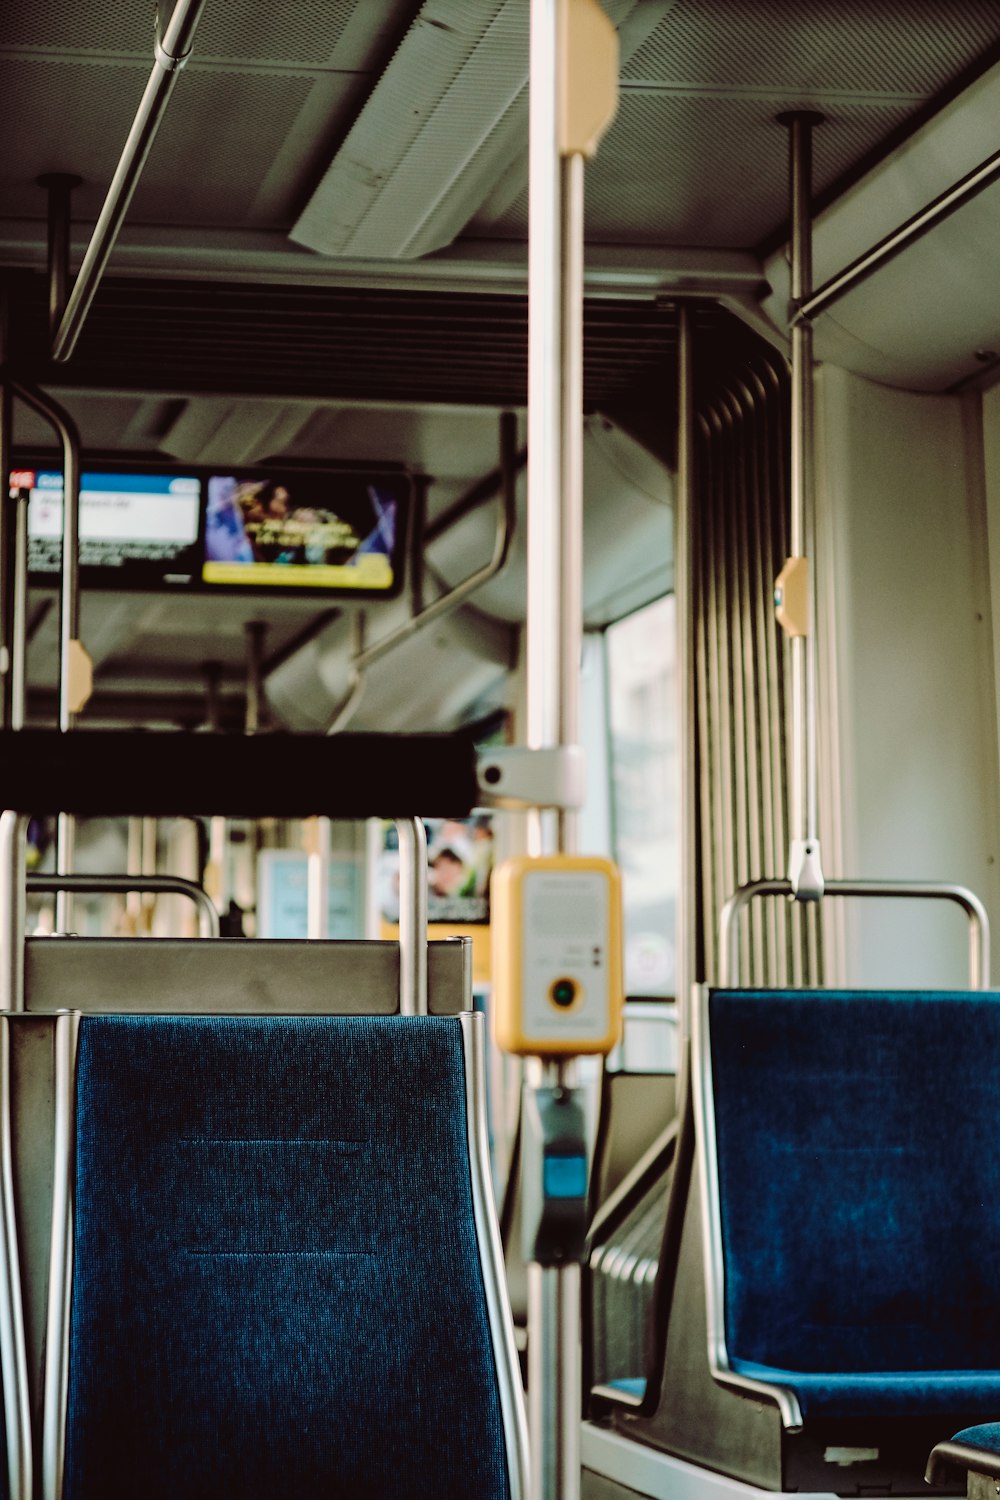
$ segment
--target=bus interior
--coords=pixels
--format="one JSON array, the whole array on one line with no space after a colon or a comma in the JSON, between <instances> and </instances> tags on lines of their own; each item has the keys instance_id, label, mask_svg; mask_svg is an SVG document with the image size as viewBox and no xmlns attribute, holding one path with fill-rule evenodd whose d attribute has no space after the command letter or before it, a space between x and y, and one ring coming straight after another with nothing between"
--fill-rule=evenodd
<instances>
[{"instance_id":1,"label":"bus interior","mask_svg":"<svg viewBox=\"0 0 1000 1500\"><path fill-rule=\"evenodd\" d=\"M7 0L0 11L0 463L11 475L0 526L0 706L8 791L0 834L0 1354L8 1500L335 1494L567 1500L751 1500L756 1494L911 1495L932 1492L987 1497L1000 1487L1000 1288L988 928L1000 921L1000 142L1000 7L984 0L127 0ZM541 28L596 11L615 34L618 104L598 146L562 159L581 163L581 350L565 353L554 409L575 411L582 541L571 736L537 732L547 590L534 605L542 391L537 343L545 237L529 122ZM610 859L622 873L623 1030L608 1056L540 1069L489 1040L495 962L511 933L490 920L490 871L556 838L560 852ZM538 1098L579 1096L589 1169L578 1250L545 1263L561 1301L547 1325L533 1300L530 1218L561 1193L532 1177ZM518 777L517 747L583 747L586 800L491 795L482 767ZM78 600L67 592L67 456L78 433ZM189 1172L169 1168L151 1122L206 1153ZM547 286L565 289L577 230L567 214ZM330 1153L311 1162L247 1148L274 1138ZM69 657L81 641L92 681L71 704ZM225 1182L242 1181L250 1206L221 1206ZM240 1308L232 1348L211 1329Z\"/></svg>"}]
</instances>

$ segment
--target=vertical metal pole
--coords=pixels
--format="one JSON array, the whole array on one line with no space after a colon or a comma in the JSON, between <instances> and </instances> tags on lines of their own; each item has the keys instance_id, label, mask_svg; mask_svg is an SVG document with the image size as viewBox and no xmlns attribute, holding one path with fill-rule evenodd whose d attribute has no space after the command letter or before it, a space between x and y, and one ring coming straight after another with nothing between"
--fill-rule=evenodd
<instances>
[{"instance_id":1,"label":"vertical metal pole","mask_svg":"<svg viewBox=\"0 0 1000 1500\"><path fill-rule=\"evenodd\" d=\"M529 1264L527 1268L528 1318L528 1390L531 1488L532 1500L576 1500L580 1492L579 1407L580 1354L579 1341L580 1266L573 1264L555 1269Z\"/></svg>"},{"instance_id":2,"label":"vertical metal pole","mask_svg":"<svg viewBox=\"0 0 1000 1500\"><path fill-rule=\"evenodd\" d=\"M70 202L73 189L81 184L82 179L76 175L63 173L49 173L38 178L38 185L46 190L48 199L48 242L49 338L54 340L65 309L69 288L69 269L71 225Z\"/></svg>"},{"instance_id":3,"label":"vertical metal pole","mask_svg":"<svg viewBox=\"0 0 1000 1500\"><path fill-rule=\"evenodd\" d=\"M71 643L79 640L80 628L79 541L80 453L78 441L64 446L62 569L60 596L60 669L59 692L59 729L65 732L72 729L75 717L71 705L71 684L70 673ZM68 868L58 873L72 873Z\"/></svg>"},{"instance_id":4,"label":"vertical metal pole","mask_svg":"<svg viewBox=\"0 0 1000 1500\"><path fill-rule=\"evenodd\" d=\"M798 896L807 899L821 897L823 882L818 835L816 645L813 417L813 331L809 321L794 317L791 332L791 483L790 552L793 557L808 557L810 571L807 633L790 639L792 679L792 740L789 796L791 833L788 874ZM794 111L778 117L789 129L791 217L791 297L793 313L812 291L812 232L811 225L812 131L823 117L808 111Z\"/></svg>"},{"instance_id":5,"label":"vertical metal pole","mask_svg":"<svg viewBox=\"0 0 1000 1500\"><path fill-rule=\"evenodd\" d=\"M558 497L559 619L557 709L557 744L574 745L579 743L583 599L582 594L583 556L583 292L584 270L584 157L579 153L561 160L560 173L562 227L560 235L562 311L560 482ZM562 853L577 853L579 813L562 811L557 815L556 846Z\"/></svg>"},{"instance_id":6,"label":"vertical metal pole","mask_svg":"<svg viewBox=\"0 0 1000 1500\"><path fill-rule=\"evenodd\" d=\"M0 1253L0 1382L2 1386L7 1455L7 1483L10 1500L30 1500L33 1493L33 1459L31 1401L29 1391L13 1162L13 1138L10 1048L10 1021L5 1019L0 1025L0 1191L2 1195L3 1232Z\"/></svg>"},{"instance_id":7,"label":"vertical metal pole","mask_svg":"<svg viewBox=\"0 0 1000 1500\"><path fill-rule=\"evenodd\" d=\"M428 495L431 480L425 474L414 477L413 500L410 535L411 579L411 612L414 617L420 614L425 606L425 536Z\"/></svg>"},{"instance_id":8,"label":"vertical metal pole","mask_svg":"<svg viewBox=\"0 0 1000 1500\"><path fill-rule=\"evenodd\" d=\"M145 817L140 820L140 875L153 875L157 874L158 850L158 819ZM155 919L156 893L148 891L141 896L143 916L143 930L148 935L152 934Z\"/></svg>"},{"instance_id":9,"label":"vertical metal pole","mask_svg":"<svg viewBox=\"0 0 1000 1500\"><path fill-rule=\"evenodd\" d=\"M559 521L564 433L562 369L564 303L560 275L563 262L562 165L558 150L557 110L558 0L532 0L530 45L529 216L529 291L527 601L526 620L526 737L530 748L548 748L558 744L560 726L559 693L563 652L559 598L561 579ZM538 812L529 818L529 842L533 853L549 852L556 832Z\"/></svg>"},{"instance_id":10,"label":"vertical metal pole","mask_svg":"<svg viewBox=\"0 0 1000 1500\"><path fill-rule=\"evenodd\" d=\"M41 1493L48 1500L63 1494L67 1404L69 1375L70 1319L72 1274L73 1197L72 1192L75 1121L76 1071L80 1016L73 1012L57 1016L55 1036L55 1102L52 1223L49 1265L49 1289L45 1335L46 1355L42 1396Z\"/></svg>"},{"instance_id":11,"label":"vertical metal pole","mask_svg":"<svg viewBox=\"0 0 1000 1500\"><path fill-rule=\"evenodd\" d=\"M214 815L209 821L208 877L209 892L220 914L225 916L228 911L229 896L226 865L227 845L227 819ZM206 697L206 726L209 733L221 733L221 690L222 666L220 662L207 662L203 665Z\"/></svg>"},{"instance_id":12,"label":"vertical metal pole","mask_svg":"<svg viewBox=\"0 0 1000 1500\"><path fill-rule=\"evenodd\" d=\"M24 1009L24 947L26 920L26 881L25 838L28 820L25 815L8 810L0 813L0 1010L19 1011Z\"/></svg>"},{"instance_id":13,"label":"vertical metal pole","mask_svg":"<svg viewBox=\"0 0 1000 1500\"><path fill-rule=\"evenodd\" d=\"M332 825L330 817L320 816L310 820L312 827L309 834L307 889L307 934L310 939L322 940L329 937L329 860Z\"/></svg>"},{"instance_id":14,"label":"vertical metal pole","mask_svg":"<svg viewBox=\"0 0 1000 1500\"><path fill-rule=\"evenodd\" d=\"M421 818L396 819L399 847L399 899L400 1015L426 1015L428 1011L427 962L427 854L426 831Z\"/></svg>"},{"instance_id":15,"label":"vertical metal pole","mask_svg":"<svg viewBox=\"0 0 1000 1500\"><path fill-rule=\"evenodd\" d=\"M59 729L64 732L71 731L75 718L71 705L71 653L80 635L79 545L80 446L78 436L75 441L64 441L62 568L60 599L60 628ZM71 874L74 868L76 820L72 815L60 813L57 822L56 871L60 874ZM70 931L73 920L73 900L69 892L61 891L56 896L56 931Z\"/></svg>"},{"instance_id":16,"label":"vertical metal pole","mask_svg":"<svg viewBox=\"0 0 1000 1500\"><path fill-rule=\"evenodd\" d=\"M72 729L75 719L71 706L71 654L80 636L79 533L80 455L78 443L64 448L62 560L60 603L60 630L59 729L65 733ZM71 814L60 813L57 822L56 870L60 874L72 874L75 860L76 820ZM56 897L56 931L70 931L73 923L73 899L68 891L59 891Z\"/></svg>"},{"instance_id":17,"label":"vertical metal pole","mask_svg":"<svg viewBox=\"0 0 1000 1500\"><path fill-rule=\"evenodd\" d=\"M80 440L76 426L66 411L49 396L36 388L19 381L9 381L11 391L49 421L60 436L63 456L63 513L59 659L59 727L64 733L72 728L74 720L71 704L74 700L75 685L73 675L74 652L79 651L80 600L79 581L79 530ZM75 839L75 818L60 813L57 824L56 874L72 874ZM72 897L63 890L56 897L56 929L68 932L72 923Z\"/></svg>"},{"instance_id":18,"label":"vertical metal pole","mask_svg":"<svg viewBox=\"0 0 1000 1500\"><path fill-rule=\"evenodd\" d=\"M136 816L130 816L127 825L126 874L139 877L142 873L143 843L143 818ZM142 897L140 891L129 891L125 897L126 929L131 936L139 935L142 907Z\"/></svg>"},{"instance_id":19,"label":"vertical metal pole","mask_svg":"<svg viewBox=\"0 0 1000 1500\"><path fill-rule=\"evenodd\" d=\"M26 664L28 599L29 497L22 489L14 503L12 602L10 658L11 699L10 704L10 727L14 730L24 729L26 717Z\"/></svg>"},{"instance_id":20,"label":"vertical metal pole","mask_svg":"<svg viewBox=\"0 0 1000 1500\"><path fill-rule=\"evenodd\" d=\"M227 820L223 817L215 816L210 819L209 832L209 865L215 871L214 890L209 890L223 919L228 914L230 901L230 888L228 864L228 853Z\"/></svg>"},{"instance_id":21,"label":"vertical metal pole","mask_svg":"<svg viewBox=\"0 0 1000 1500\"><path fill-rule=\"evenodd\" d=\"M247 682L244 729L247 735L256 735L267 727L267 708L263 676L264 647L268 627L265 621L252 621L245 624L247 651ZM258 855L261 839L261 824L257 818L250 822L246 849L248 854L251 892L255 920L258 901ZM242 895L237 888L237 901Z\"/></svg>"},{"instance_id":22,"label":"vertical metal pole","mask_svg":"<svg viewBox=\"0 0 1000 1500\"><path fill-rule=\"evenodd\" d=\"M677 469L674 512L675 664L678 784L680 801L679 878L676 907L675 988L681 1020L681 1035L688 1035L691 985L703 977L697 971L697 925L696 788L695 739L696 690L694 653L696 592L691 531L693 511L695 438L694 427L694 334L692 309L683 301L678 307L678 402Z\"/></svg>"},{"instance_id":23,"label":"vertical metal pole","mask_svg":"<svg viewBox=\"0 0 1000 1500\"><path fill-rule=\"evenodd\" d=\"M247 675L245 725L245 734L252 735L259 733L266 723L266 703L263 684L262 665L267 626L267 622L251 621L246 624L245 631L247 646Z\"/></svg>"},{"instance_id":24,"label":"vertical metal pole","mask_svg":"<svg viewBox=\"0 0 1000 1500\"><path fill-rule=\"evenodd\" d=\"M584 154L591 152L608 119L592 121L596 134L586 143L565 128L573 105L580 103L580 81L563 77L574 42L573 27L589 18L555 0L531 0L529 170L528 580L526 639L527 742L534 749L579 743L582 608ZM527 1266L530 1460L532 1500L578 1500L580 1489L580 1274L578 1264L543 1265L532 1262ZM561 811L556 817L535 811L528 822L531 853L577 852L578 815ZM576 1088L576 1060L557 1063L536 1058L528 1061L524 1088Z\"/></svg>"},{"instance_id":25,"label":"vertical metal pole","mask_svg":"<svg viewBox=\"0 0 1000 1500\"><path fill-rule=\"evenodd\" d=\"M366 820L364 828L364 937L369 940L376 940L381 936L382 917L379 884L379 867L383 851L384 837L382 819L372 817Z\"/></svg>"},{"instance_id":26,"label":"vertical metal pole","mask_svg":"<svg viewBox=\"0 0 1000 1500\"><path fill-rule=\"evenodd\" d=\"M11 697L11 673L12 659L10 634L12 626L12 518L13 504L10 498L9 478L11 470L13 403L7 380L0 378L0 508L0 725L5 728L10 727ZM4 318L6 295L0 290L0 320ZM0 333L0 345L4 341Z\"/></svg>"}]
</instances>

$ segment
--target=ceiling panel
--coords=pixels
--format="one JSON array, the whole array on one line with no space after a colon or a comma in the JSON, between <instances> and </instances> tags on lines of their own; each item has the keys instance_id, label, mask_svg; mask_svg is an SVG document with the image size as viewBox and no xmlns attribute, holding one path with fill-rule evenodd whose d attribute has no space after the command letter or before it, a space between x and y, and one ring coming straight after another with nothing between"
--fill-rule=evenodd
<instances>
[{"instance_id":1,"label":"ceiling panel","mask_svg":"<svg viewBox=\"0 0 1000 1500\"><path fill-rule=\"evenodd\" d=\"M749 98L712 95L677 96L669 93L636 91L622 95L618 118L586 175L586 225L588 238L594 242L736 247L758 243L784 215L787 192L787 134L774 120L784 109L814 107L816 96L756 95ZM850 165L905 119L912 106L898 102L861 104L840 100L827 104L825 124L815 134L815 182L818 191L844 173ZM480 216L473 229L507 237L527 237L527 189L494 221Z\"/></svg>"},{"instance_id":2,"label":"ceiling panel","mask_svg":"<svg viewBox=\"0 0 1000 1500\"><path fill-rule=\"evenodd\" d=\"M273 0L227 0L207 5L196 32L194 54L197 59L222 58L267 64L284 63L336 66L357 66L357 57L344 51L355 43L350 29L359 9L354 0L295 0L294 4L275 4ZM5 50L30 50L87 55L142 55L152 61L155 13L160 12L161 26L170 13L172 0L86 0L5 0L0 27L0 46ZM413 8L406 0L366 0L363 9L369 13L366 33L377 31L388 20L405 23L406 13Z\"/></svg>"},{"instance_id":3,"label":"ceiling panel","mask_svg":"<svg viewBox=\"0 0 1000 1500\"><path fill-rule=\"evenodd\" d=\"M35 180L44 172L72 172L88 180L76 196L75 213L96 218L148 78L149 65L110 60L99 66L82 67L72 62L0 57L0 96L4 101L4 149L0 154L0 202L4 216L45 219L47 199Z\"/></svg>"},{"instance_id":4,"label":"ceiling panel","mask_svg":"<svg viewBox=\"0 0 1000 1500\"><path fill-rule=\"evenodd\" d=\"M239 4L209 4L197 29L192 60L180 76L129 212L129 224L198 225L260 229L287 227L295 218L335 142L343 136L412 15L417 0L308 0L277 6L270 0L240 0ZM149 0L79 4L66 0L8 0L0 6L0 87L5 104L5 146L0 163L0 215L13 218L44 219L47 204L35 181L43 172L71 172L84 180L73 198L73 217L93 222L100 209L152 67L154 9Z\"/></svg>"},{"instance_id":5,"label":"ceiling panel","mask_svg":"<svg viewBox=\"0 0 1000 1500\"><path fill-rule=\"evenodd\" d=\"M877 96L901 92L925 95L939 92L961 70L1000 39L1000 14L995 0L865 0L755 0L678 0L623 68L623 80L663 85L690 84L712 89L732 87L811 91L840 91Z\"/></svg>"},{"instance_id":6,"label":"ceiling panel","mask_svg":"<svg viewBox=\"0 0 1000 1500\"><path fill-rule=\"evenodd\" d=\"M822 108L830 121L817 139L818 193L842 180L964 74L1000 49L998 0L643 0L639 5L617 0L622 14L623 93L620 113L589 174L588 234L603 242L744 247L770 240L786 219L783 147L770 122L777 111L800 105ZM377 83L404 65L403 46L422 0L297 0L295 5L243 0L207 6L197 33L194 58L180 80L130 213L129 224L288 230ZM0 8L0 74L8 148L0 165L0 214L39 220L45 203L33 180L43 171L73 171L86 180L74 201L75 218L95 217L149 71L154 6L146 0L7 0ZM470 111L483 103L474 89L428 102L445 146L461 145L443 233L446 240L471 214L470 234L523 240L527 230L524 102L497 102L487 145L461 167ZM483 37L483 77L524 72L528 0L508 0L509 23ZM369 254L391 245L421 247L420 225L428 210L427 195L407 190L385 210ZM391 91L390 135L404 126L399 102L420 86L426 67ZM434 16L428 10L428 46L434 51ZM453 40L440 26L438 51Z\"/></svg>"},{"instance_id":7,"label":"ceiling panel","mask_svg":"<svg viewBox=\"0 0 1000 1500\"><path fill-rule=\"evenodd\" d=\"M315 410L287 450L300 458L335 459L356 459L375 454L381 462L401 462L435 477L433 501L442 502L442 482L456 481L460 490L493 469L499 462L499 411L474 407L441 409L436 407L407 409L347 406Z\"/></svg>"},{"instance_id":8,"label":"ceiling panel","mask_svg":"<svg viewBox=\"0 0 1000 1500\"><path fill-rule=\"evenodd\" d=\"M87 4L66 5L65 0L5 0L0 38L5 49L9 48L110 53L147 53L151 50L154 27L154 5L137 0L122 4L117 0L88 0Z\"/></svg>"},{"instance_id":9,"label":"ceiling panel","mask_svg":"<svg viewBox=\"0 0 1000 1500\"><path fill-rule=\"evenodd\" d=\"M269 193L265 212L254 213L261 188L315 88L322 87L324 124L355 98L355 80L351 74L320 80L309 74L191 71L181 76L130 207L130 223L195 224L262 227L291 221L309 164L305 141L298 155L308 165L287 171L279 192ZM47 201L36 180L44 172L72 172L84 180L72 197L73 218L92 221L99 212L149 74L149 65L108 61L82 66L71 61L0 59L0 89L5 102L8 149L0 156L0 196L6 216L44 218Z\"/></svg>"},{"instance_id":10,"label":"ceiling panel","mask_svg":"<svg viewBox=\"0 0 1000 1500\"><path fill-rule=\"evenodd\" d=\"M256 58L297 64L306 61L322 64L332 61L356 6L356 0L295 0L294 4L277 4L272 0L243 0L238 4L208 4L198 27L197 50L202 57ZM160 8L169 14L169 1Z\"/></svg>"},{"instance_id":11,"label":"ceiling panel","mask_svg":"<svg viewBox=\"0 0 1000 1500\"><path fill-rule=\"evenodd\" d=\"M263 176L293 127L316 81L310 75L194 72L182 78L156 140L131 208L137 222L201 223L215 225L254 223L252 211ZM291 210L290 205L276 205L278 223ZM293 195L298 185L294 176L287 185Z\"/></svg>"},{"instance_id":12,"label":"ceiling panel","mask_svg":"<svg viewBox=\"0 0 1000 1500\"><path fill-rule=\"evenodd\" d=\"M787 219L786 137L774 124L777 114L796 108L819 109L827 121L816 136L815 188L818 198L920 118L931 102L968 70L986 66L1000 50L1000 8L994 0L800 0L677 0L623 62L619 113L588 170L586 232L592 242L751 247L773 237ZM497 182L466 230L471 237L527 238L527 163Z\"/></svg>"},{"instance_id":13,"label":"ceiling panel","mask_svg":"<svg viewBox=\"0 0 1000 1500\"><path fill-rule=\"evenodd\" d=\"M310 627L325 607L323 601L234 595L216 598L154 596L149 594L84 590L81 597L82 612L81 633L93 658L100 689L134 690L137 683L167 687L197 686L202 681L205 662L217 662L229 676L238 679L245 674L247 652L246 629L249 622L264 622L267 627L264 643L265 660L283 651ZM52 605L40 618L29 645L29 678L35 687L56 683L58 670L58 612L55 589L33 591L32 602L37 607L47 599Z\"/></svg>"},{"instance_id":14,"label":"ceiling panel","mask_svg":"<svg viewBox=\"0 0 1000 1500\"><path fill-rule=\"evenodd\" d=\"M169 402L138 396L122 396L111 400L104 394L74 393L71 405L71 413L91 452L125 448L133 452L155 452L163 434L170 423ZM29 452L50 450L54 441L51 426L31 408L20 402L14 402L14 439L19 450Z\"/></svg>"}]
</instances>

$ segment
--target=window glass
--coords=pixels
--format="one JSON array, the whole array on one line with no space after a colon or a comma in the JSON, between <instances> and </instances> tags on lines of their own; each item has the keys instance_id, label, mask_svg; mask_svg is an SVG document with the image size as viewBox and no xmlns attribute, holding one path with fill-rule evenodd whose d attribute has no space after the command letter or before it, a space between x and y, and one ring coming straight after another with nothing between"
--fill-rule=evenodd
<instances>
[{"instance_id":1,"label":"window glass","mask_svg":"<svg viewBox=\"0 0 1000 1500\"><path fill-rule=\"evenodd\" d=\"M620 621L606 631L615 852L623 875L625 922L625 982L628 995L662 997L672 996L675 976L675 909L679 859L676 725L674 706L675 652L675 600L670 594Z\"/></svg>"}]
</instances>

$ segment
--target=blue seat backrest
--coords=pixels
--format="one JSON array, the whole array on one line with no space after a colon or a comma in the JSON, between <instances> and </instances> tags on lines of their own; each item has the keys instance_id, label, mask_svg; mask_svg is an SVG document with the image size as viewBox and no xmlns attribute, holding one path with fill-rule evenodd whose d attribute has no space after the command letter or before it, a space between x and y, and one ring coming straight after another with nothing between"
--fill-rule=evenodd
<instances>
[{"instance_id":1,"label":"blue seat backrest","mask_svg":"<svg viewBox=\"0 0 1000 1500\"><path fill-rule=\"evenodd\" d=\"M727 1347L731 1358L798 1371L997 1370L1000 1366L1000 1132L997 1128L1000 997L987 994L714 992L709 1001L724 1263Z\"/></svg>"},{"instance_id":2,"label":"blue seat backrest","mask_svg":"<svg viewBox=\"0 0 1000 1500\"><path fill-rule=\"evenodd\" d=\"M502 1422L472 1206L461 1024L456 1018L194 1018L121 1016L82 1019L78 1055L75 1228L65 1492L69 1500L319 1497L502 1497L508 1494Z\"/></svg>"}]
</instances>

